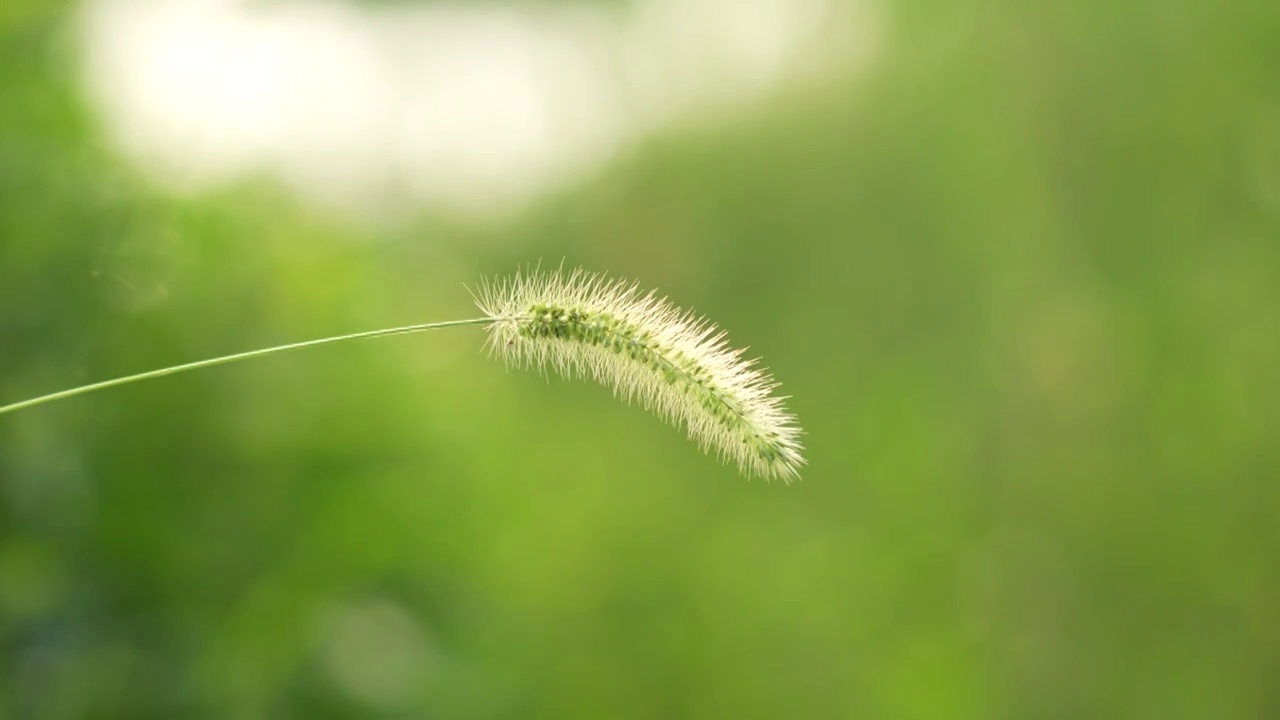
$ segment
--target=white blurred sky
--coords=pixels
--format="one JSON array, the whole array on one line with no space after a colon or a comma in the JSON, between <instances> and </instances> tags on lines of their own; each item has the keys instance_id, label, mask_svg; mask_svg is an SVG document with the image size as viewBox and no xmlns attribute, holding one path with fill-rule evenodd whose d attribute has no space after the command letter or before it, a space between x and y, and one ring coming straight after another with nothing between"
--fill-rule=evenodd
<instances>
[{"instance_id":1,"label":"white blurred sky","mask_svg":"<svg viewBox=\"0 0 1280 720\"><path fill-rule=\"evenodd\" d=\"M671 122L745 113L784 83L826 73L855 71L873 57L881 29L871 5L845 0L635 0L619 3L447 3L359 5L323 0L86 0L82 22L86 88L119 150L169 188L197 192L256 173L276 177L308 201L366 216L424 204L477 214L516 208L588 175L629 144Z\"/></svg>"}]
</instances>

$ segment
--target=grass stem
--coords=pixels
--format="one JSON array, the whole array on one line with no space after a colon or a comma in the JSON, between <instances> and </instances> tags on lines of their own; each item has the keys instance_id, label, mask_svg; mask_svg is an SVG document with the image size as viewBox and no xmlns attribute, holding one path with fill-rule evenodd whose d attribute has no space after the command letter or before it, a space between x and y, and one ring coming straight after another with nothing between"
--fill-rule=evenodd
<instances>
[{"instance_id":1,"label":"grass stem","mask_svg":"<svg viewBox=\"0 0 1280 720\"><path fill-rule=\"evenodd\" d=\"M339 342L385 336L407 334L440 328L470 325L484 325L494 322L493 318L485 317L462 320L430 323L383 329L330 337L260 349L183 364L117 378L73 388L6 405L0 407L0 414L6 413L117 386L217 365L226 364L286 351Z\"/></svg>"}]
</instances>

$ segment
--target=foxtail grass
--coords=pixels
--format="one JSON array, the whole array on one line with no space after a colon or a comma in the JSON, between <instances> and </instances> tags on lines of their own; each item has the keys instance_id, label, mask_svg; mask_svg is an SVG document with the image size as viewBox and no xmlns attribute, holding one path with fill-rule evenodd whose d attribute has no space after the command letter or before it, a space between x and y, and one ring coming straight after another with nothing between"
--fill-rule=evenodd
<instances>
[{"instance_id":1,"label":"foxtail grass","mask_svg":"<svg viewBox=\"0 0 1280 720\"><path fill-rule=\"evenodd\" d=\"M183 364L76 387L0 407L0 415L104 389L197 369L325 344L468 325L483 326L488 330L490 352L511 364L554 371L567 377L586 377L609 387L618 398L639 403L673 425L680 427L706 452L714 452L724 461L735 464L744 475L795 480L804 461L800 427L776 393L777 382L753 360L744 359L744 351L729 345L725 334L705 319L678 308L653 292L645 293L635 284L577 270L541 272L535 270L483 283L476 296L483 317L389 328L270 347Z\"/></svg>"}]
</instances>

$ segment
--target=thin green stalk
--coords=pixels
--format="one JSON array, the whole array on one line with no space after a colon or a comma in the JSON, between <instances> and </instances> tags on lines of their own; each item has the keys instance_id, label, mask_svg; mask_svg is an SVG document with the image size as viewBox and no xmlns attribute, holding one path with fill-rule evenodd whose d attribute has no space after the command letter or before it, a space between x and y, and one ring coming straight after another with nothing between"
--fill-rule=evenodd
<instances>
[{"instance_id":1,"label":"thin green stalk","mask_svg":"<svg viewBox=\"0 0 1280 720\"><path fill-rule=\"evenodd\" d=\"M99 390L201 368L230 363L285 351L345 341L384 336L414 333L434 329L457 326L490 324L495 320L489 317L421 324L349 334L266 348L188 363L81 386L0 407L0 414L6 413Z\"/></svg>"}]
</instances>

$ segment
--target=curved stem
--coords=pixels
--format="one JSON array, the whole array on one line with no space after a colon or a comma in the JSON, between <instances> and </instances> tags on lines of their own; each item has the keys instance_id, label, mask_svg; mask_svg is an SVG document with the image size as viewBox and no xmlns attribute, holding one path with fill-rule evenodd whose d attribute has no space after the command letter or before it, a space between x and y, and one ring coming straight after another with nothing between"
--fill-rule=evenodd
<instances>
[{"instance_id":1,"label":"curved stem","mask_svg":"<svg viewBox=\"0 0 1280 720\"><path fill-rule=\"evenodd\" d=\"M412 333L446 327L487 324L494 321L491 317L421 324L362 332L295 343L260 349L183 364L81 386L7 405L0 406L0 414L6 413L107 388L211 366L230 363L285 351L351 340Z\"/></svg>"}]
</instances>

